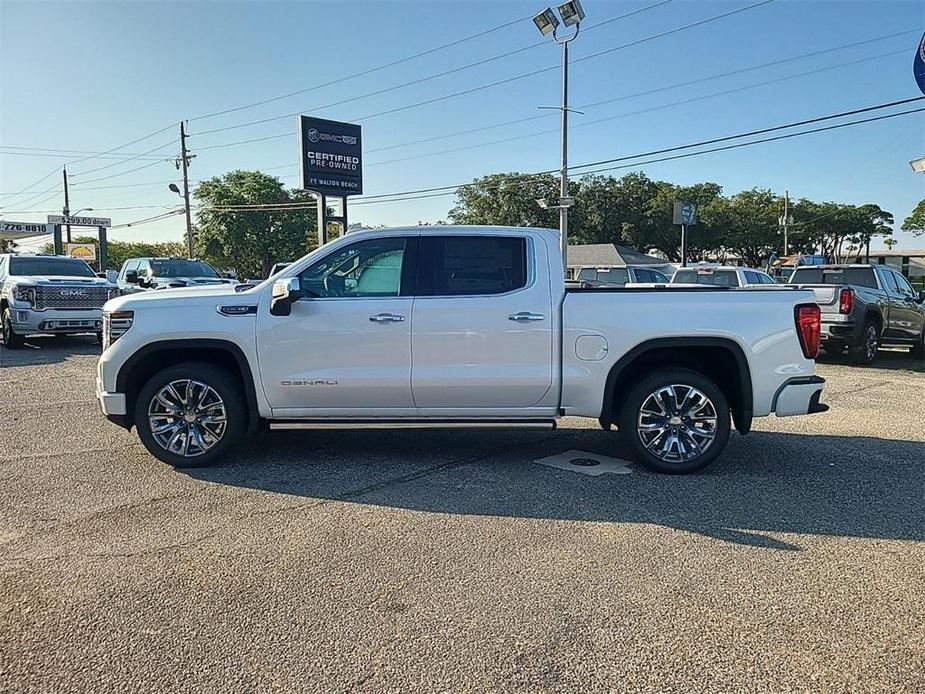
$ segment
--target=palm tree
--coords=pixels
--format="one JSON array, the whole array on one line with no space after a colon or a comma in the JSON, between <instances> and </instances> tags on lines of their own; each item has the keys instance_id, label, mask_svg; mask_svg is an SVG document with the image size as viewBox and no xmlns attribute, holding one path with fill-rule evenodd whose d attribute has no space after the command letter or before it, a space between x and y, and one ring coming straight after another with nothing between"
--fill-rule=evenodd
<instances>
[{"instance_id":1,"label":"palm tree","mask_svg":"<svg viewBox=\"0 0 925 694\"><path fill-rule=\"evenodd\" d=\"M894 246L898 243L898 239L892 238L884 238L884 244L888 250L892 250Z\"/></svg>"}]
</instances>

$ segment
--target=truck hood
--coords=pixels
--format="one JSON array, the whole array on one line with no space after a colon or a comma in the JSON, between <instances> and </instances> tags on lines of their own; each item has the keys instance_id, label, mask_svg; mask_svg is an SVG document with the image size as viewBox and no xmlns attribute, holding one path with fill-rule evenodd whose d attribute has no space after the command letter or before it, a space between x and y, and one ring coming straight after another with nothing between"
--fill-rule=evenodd
<instances>
[{"instance_id":1,"label":"truck hood","mask_svg":"<svg viewBox=\"0 0 925 694\"><path fill-rule=\"evenodd\" d=\"M104 306L105 311L136 310L150 308L184 306L190 307L197 304L210 305L217 305L221 303L233 303L237 305L257 305L257 296L250 292L236 292L234 284L222 283L211 285L199 285L191 287L175 288L129 294L109 301Z\"/></svg>"},{"instance_id":2,"label":"truck hood","mask_svg":"<svg viewBox=\"0 0 925 694\"><path fill-rule=\"evenodd\" d=\"M52 286L67 285L72 286L76 285L81 286L113 286L107 279L92 277L58 276L36 276L14 275L9 278L12 282L18 286Z\"/></svg>"},{"instance_id":3,"label":"truck hood","mask_svg":"<svg viewBox=\"0 0 925 694\"><path fill-rule=\"evenodd\" d=\"M200 277L153 277L154 288L174 286L190 286L197 287L234 284L233 280L229 280L224 278Z\"/></svg>"}]
</instances>

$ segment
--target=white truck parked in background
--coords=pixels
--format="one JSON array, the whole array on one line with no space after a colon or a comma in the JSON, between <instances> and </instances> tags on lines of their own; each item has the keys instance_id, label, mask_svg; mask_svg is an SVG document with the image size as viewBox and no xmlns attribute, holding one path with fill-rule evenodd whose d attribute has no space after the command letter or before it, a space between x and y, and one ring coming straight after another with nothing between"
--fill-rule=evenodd
<instances>
[{"instance_id":1,"label":"white truck parked in background","mask_svg":"<svg viewBox=\"0 0 925 694\"><path fill-rule=\"evenodd\" d=\"M219 459L264 421L273 429L336 427L553 427L560 416L595 417L606 430L617 424L633 456L642 464L662 472L691 472L705 467L724 450L732 425L747 434L753 417L798 415L827 410L819 401L824 382L814 371L820 326L818 309L809 290L731 290L713 287L565 289L557 231L528 228L440 226L365 231L347 234L293 263L271 279L240 293L229 287L164 290L120 297L105 306L105 348L98 365L97 395L104 415L125 427L135 426L145 446L156 458L175 466L205 465Z\"/></svg>"},{"instance_id":2,"label":"white truck parked in background","mask_svg":"<svg viewBox=\"0 0 925 694\"><path fill-rule=\"evenodd\" d=\"M118 288L105 279L98 278L86 262L76 258L59 256L3 254L0 258L0 340L5 348L10 349L21 347L26 336L40 334L102 333L102 306L106 301L120 295Z\"/></svg>"}]
</instances>

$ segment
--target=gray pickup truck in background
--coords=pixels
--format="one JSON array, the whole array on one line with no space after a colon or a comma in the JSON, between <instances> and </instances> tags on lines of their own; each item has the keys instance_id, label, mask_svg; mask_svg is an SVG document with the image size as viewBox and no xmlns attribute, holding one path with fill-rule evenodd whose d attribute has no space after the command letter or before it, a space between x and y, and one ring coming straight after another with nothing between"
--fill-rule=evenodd
<instances>
[{"instance_id":1,"label":"gray pickup truck in background","mask_svg":"<svg viewBox=\"0 0 925 694\"><path fill-rule=\"evenodd\" d=\"M855 363L869 365L876 359L879 346L895 346L910 347L912 356L921 360L925 355L925 293L915 291L903 275L889 266L853 264L810 266L796 268L790 278L789 285L813 290L822 313L821 344L827 354L839 354L846 349Z\"/></svg>"}]
</instances>

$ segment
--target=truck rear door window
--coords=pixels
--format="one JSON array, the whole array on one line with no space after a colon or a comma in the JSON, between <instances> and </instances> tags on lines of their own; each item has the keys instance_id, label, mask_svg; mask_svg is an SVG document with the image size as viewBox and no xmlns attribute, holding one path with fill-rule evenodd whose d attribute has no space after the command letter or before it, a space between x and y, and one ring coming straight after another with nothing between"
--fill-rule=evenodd
<instances>
[{"instance_id":1,"label":"truck rear door window","mask_svg":"<svg viewBox=\"0 0 925 694\"><path fill-rule=\"evenodd\" d=\"M735 271L731 270L722 270L718 271L706 270L679 270L675 275L672 281L673 283L688 284L698 284L729 287L737 287L738 283Z\"/></svg>"},{"instance_id":2,"label":"truck rear door window","mask_svg":"<svg viewBox=\"0 0 925 694\"><path fill-rule=\"evenodd\" d=\"M526 241L524 237L461 236L443 237L421 236L422 252L419 266L416 294L425 296L482 295L501 294L525 287L527 283L527 264Z\"/></svg>"},{"instance_id":3,"label":"truck rear door window","mask_svg":"<svg viewBox=\"0 0 925 694\"><path fill-rule=\"evenodd\" d=\"M877 288L873 267L867 268L843 268L829 269L817 267L797 268L789 283L798 284L818 284L863 286L870 288Z\"/></svg>"}]
</instances>

